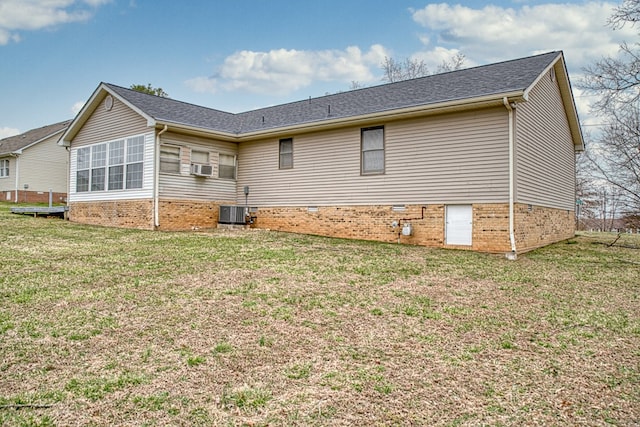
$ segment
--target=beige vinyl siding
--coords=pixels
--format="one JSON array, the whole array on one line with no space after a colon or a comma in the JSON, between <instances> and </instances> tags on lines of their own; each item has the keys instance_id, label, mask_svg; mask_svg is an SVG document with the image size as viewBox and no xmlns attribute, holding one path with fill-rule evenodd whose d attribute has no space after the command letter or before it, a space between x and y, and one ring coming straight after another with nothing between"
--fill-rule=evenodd
<instances>
[{"instance_id":1,"label":"beige vinyl siding","mask_svg":"<svg viewBox=\"0 0 640 427\"><path fill-rule=\"evenodd\" d=\"M537 84L529 94L529 101L518 105L516 111L516 202L570 210L574 210L575 198L575 153L566 115L563 106L557 82L552 80L548 72Z\"/></svg>"},{"instance_id":2,"label":"beige vinyl siding","mask_svg":"<svg viewBox=\"0 0 640 427\"><path fill-rule=\"evenodd\" d=\"M66 193L67 189L67 168L68 152L64 147L56 145L60 135L59 133L53 136L24 149L19 158L20 164L20 175L18 179L18 188L23 189L25 184L29 185L29 191L49 192L49 188L55 192Z\"/></svg>"},{"instance_id":3,"label":"beige vinyl siding","mask_svg":"<svg viewBox=\"0 0 640 427\"><path fill-rule=\"evenodd\" d=\"M237 144L209 139L183 135L171 132L161 134L161 144L180 147L180 173L160 173L159 180L159 196L163 198L201 200L210 200L217 201L222 200L233 201L236 197L236 180L218 179L218 157L219 153L237 156ZM198 177L190 174L191 156L191 150L209 152L209 161L214 167L214 173L212 177Z\"/></svg>"},{"instance_id":4,"label":"beige vinyl siding","mask_svg":"<svg viewBox=\"0 0 640 427\"><path fill-rule=\"evenodd\" d=\"M437 203L478 203L503 202L508 200L508 142L507 111L503 107L477 111L428 117L403 121L375 123L384 126L385 150L385 174L361 176L361 127L354 127L310 134L282 136L293 137L293 169L279 169L279 138L239 144L238 189L250 185L249 204L255 206L291 206ZM238 203L244 203L244 195L238 191Z\"/></svg>"},{"instance_id":5,"label":"beige vinyl siding","mask_svg":"<svg viewBox=\"0 0 640 427\"><path fill-rule=\"evenodd\" d=\"M129 200L150 198L153 196L154 166L154 153L155 133L146 133L144 137L143 176L143 186L139 189L130 189L88 192L76 192L77 152L77 148L72 148L70 152L69 198L69 202L99 201L112 200ZM110 142L110 140L103 139L100 143ZM132 137L137 135L128 135L125 137Z\"/></svg>"},{"instance_id":6,"label":"beige vinyl siding","mask_svg":"<svg viewBox=\"0 0 640 427\"><path fill-rule=\"evenodd\" d=\"M82 127L71 143L72 147L76 147L113 140L124 137L146 133L150 131L146 119L127 106L114 96L111 110L106 111L104 98L87 121Z\"/></svg>"}]
</instances>

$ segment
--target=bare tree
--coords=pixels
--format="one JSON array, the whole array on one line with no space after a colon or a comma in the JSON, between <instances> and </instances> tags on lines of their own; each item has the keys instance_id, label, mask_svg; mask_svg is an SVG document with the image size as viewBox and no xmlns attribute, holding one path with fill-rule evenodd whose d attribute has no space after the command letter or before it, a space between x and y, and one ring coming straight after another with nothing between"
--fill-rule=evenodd
<instances>
[{"instance_id":1,"label":"bare tree","mask_svg":"<svg viewBox=\"0 0 640 427\"><path fill-rule=\"evenodd\" d=\"M632 25L640 21L640 3L636 0L625 0L622 4L615 9L614 12L608 21L609 25L614 29L618 29L624 27L628 22Z\"/></svg>"},{"instance_id":2,"label":"bare tree","mask_svg":"<svg viewBox=\"0 0 640 427\"><path fill-rule=\"evenodd\" d=\"M464 54L458 52L453 56L447 60L443 60L441 64L436 68L436 73L440 73L454 71L463 68L465 60L466 59Z\"/></svg>"},{"instance_id":3,"label":"bare tree","mask_svg":"<svg viewBox=\"0 0 640 427\"><path fill-rule=\"evenodd\" d=\"M599 116L603 123L600 131L589 142L590 148L588 156L594 166L597 177L607 182L619 196L621 212L626 215L636 215L640 210L640 43L631 44L622 43L618 57L607 57L584 69L586 75L578 85L587 92L598 96L598 100L591 105L593 112ZM627 24L634 25L640 19L640 0L626 0L615 11L608 24L615 30Z\"/></svg>"},{"instance_id":4,"label":"bare tree","mask_svg":"<svg viewBox=\"0 0 640 427\"><path fill-rule=\"evenodd\" d=\"M407 58L401 61L390 57L386 57L380 66L383 71L383 76L382 80L390 83L427 76L431 74L425 62L416 58ZM440 73L450 71L457 70L463 67L465 58L464 54L458 53L446 61L445 59L436 69L436 73Z\"/></svg>"}]
</instances>

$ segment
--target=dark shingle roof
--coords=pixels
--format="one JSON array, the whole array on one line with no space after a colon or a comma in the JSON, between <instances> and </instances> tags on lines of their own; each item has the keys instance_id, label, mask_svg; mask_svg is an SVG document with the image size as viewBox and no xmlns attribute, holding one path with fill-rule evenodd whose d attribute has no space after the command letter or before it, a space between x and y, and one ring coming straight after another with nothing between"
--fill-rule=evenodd
<instances>
[{"instance_id":1,"label":"dark shingle roof","mask_svg":"<svg viewBox=\"0 0 640 427\"><path fill-rule=\"evenodd\" d=\"M434 75L421 78L386 84L285 104L234 114L146 94L109 84L107 86L138 108L156 120L237 134L339 118L345 118L398 109L501 94L526 90L557 57L561 52L550 52L545 54Z\"/></svg>"},{"instance_id":2,"label":"dark shingle roof","mask_svg":"<svg viewBox=\"0 0 640 427\"><path fill-rule=\"evenodd\" d=\"M15 152L34 143L66 129L72 121L70 119L62 122L57 123L30 130L21 134L0 140L0 155L4 155Z\"/></svg>"},{"instance_id":3,"label":"dark shingle roof","mask_svg":"<svg viewBox=\"0 0 640 427\"><path fill-rule=\"evenodd\" d=\"M158 121L163 121L208 129L235 133L237 130L237 119L235 114L183 102L167 98L160 97L129 89L110 84L104 84L125 99L151 117Z\"/></svg>"}]
</instances>

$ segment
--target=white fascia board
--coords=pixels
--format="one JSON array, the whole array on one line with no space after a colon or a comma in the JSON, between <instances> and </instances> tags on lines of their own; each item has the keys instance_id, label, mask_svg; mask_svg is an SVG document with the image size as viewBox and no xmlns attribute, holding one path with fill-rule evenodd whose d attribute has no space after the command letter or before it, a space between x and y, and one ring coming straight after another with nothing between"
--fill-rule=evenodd
<instances>
[{"instance_id":1,"label":"white fascia board","mask_svg":"<svg viewBox=\"0 0 640 427\"><path fill-rule=\"evenodd\" d=\"M110 95L116 98L128 107L147 120L147 123L153 123L149 126L155 126L155 119L133 105L113 91L104 83L101 83L96 89L72 122L59 140L58 144L66 147L70 146L71 141L102 101L106 95Z\"/></svg>"},{"instance_id":2,"label":"white fascia board","mask_svg":"<svg viewBox=\"0 0 640 427\"><path fill-rule=\"evenodd\" d=\"M238 134L236 138L237 142L256 139L281 133L304 132L317 131L351 124L355 125L369 122L401 119L432 114L436 114L497 106L501 106L505 97L511 101L524 101L523 91L514 91L514 92L495 94L469 99L456 100L433 104L408 107L395 110L387 110L363 115L340 118L267 129Z\"/></svg>"}]
</instances>

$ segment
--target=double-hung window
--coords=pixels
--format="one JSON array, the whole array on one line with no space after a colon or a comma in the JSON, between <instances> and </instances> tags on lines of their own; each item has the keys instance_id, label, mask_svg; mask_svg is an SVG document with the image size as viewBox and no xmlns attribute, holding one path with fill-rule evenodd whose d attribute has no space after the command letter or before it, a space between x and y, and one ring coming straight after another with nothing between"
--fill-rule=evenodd
<instances>
[{"instance_id":1,"label":"double-hung window","mask_svg":"<svg viewBox=\"0 0 640 427\"><path fill-rule=\"evenodd\" d=\"M293 168L293 138L287 138L279 140L279 169L288 169Z\"/></svg>"},{"instance_id":2,"label":"double-hung window","mask_svg":"<svg viewBox=\"0 0 640 427\"><path fill-rule=\"evenodd\" d=\"M92 192L143 188L144 140L144 136L137 136L79 148L77 152L76 167L76 192Z\"/></svg>"},{"instance_id":3,"label":"double-hung window","mask_svg":"<svg viewBox=\"0 0 640 427\"><path fill-rule=\"evenodd\" d=\"M181 155L180 147L176 146L166 145L161 145L160 150L160 172L169 173L180 173L180 153Z\"/></svg>"},{"instance_id":4,"label":"double-hung window","mask_svg":"<svg viewBox=\"0 0 640 427\"><path fill-rule=\"evenodd\" d=\"M230 179L236 179L236 159L234 155L222 154L222 152L219 156L219 178Z\"/></svg>"},{"instance_id":5,"label":"double-hung window","mask_svg":"<svg viewBox=\"0 0 640 427\"><path fill-rule=\"evenodd\" d=\"M9 160L7 159L3 159L1 160L0 161L0 178L10 177L9 176Z\"/></svg>"},{"instance_id":6,"label":"double-hung window","mask_svg":"<svg viewBox=\"0 0 640 427\"><path fill-rule=\"evenodd\" d=\"M361 130L361 172L363 175L368 174L382 174L385 170L385 156L384 133L384 127L379 127L365 128Z\"/></svg>"}]
</instances>

